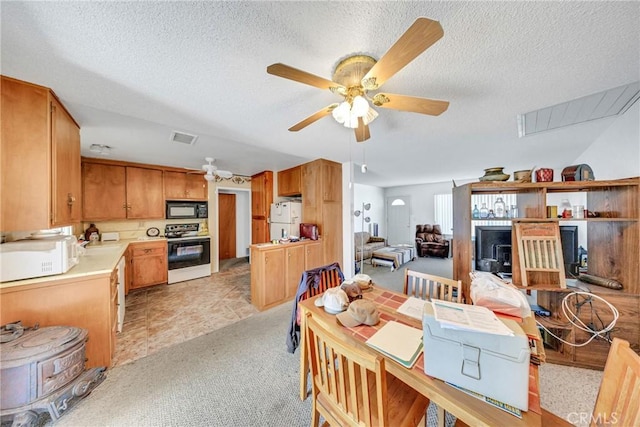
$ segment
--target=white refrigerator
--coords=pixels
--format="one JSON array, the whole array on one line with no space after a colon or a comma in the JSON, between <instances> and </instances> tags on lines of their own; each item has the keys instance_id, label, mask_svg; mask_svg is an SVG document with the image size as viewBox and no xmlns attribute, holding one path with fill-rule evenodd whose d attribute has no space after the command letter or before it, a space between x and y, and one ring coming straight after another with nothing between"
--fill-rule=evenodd
<instances>
[{"instance_id":1,"label":"white refrigerator","mask_svg":"<svg viewBox=\"0 0 640 427\"><path fill-rule=\"evenodd\" d=\"M270 236L271 240L275 240L283 238L288 238L292 236L299 237L299 226L302 214L302 202L281 202L271 204L270 213Z\"/></svg>"}]
</instances>

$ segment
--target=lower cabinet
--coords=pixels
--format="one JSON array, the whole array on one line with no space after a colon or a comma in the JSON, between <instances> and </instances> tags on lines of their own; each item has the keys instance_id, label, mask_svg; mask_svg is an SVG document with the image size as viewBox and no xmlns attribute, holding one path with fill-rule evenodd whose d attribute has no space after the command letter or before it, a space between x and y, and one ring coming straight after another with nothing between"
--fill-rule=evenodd
<instances>
[{"instance_id":1,"label":"lower cabinet","mask_svg":"<svg viewBox=\"0 0 640 427\"><path fill-rule=\"evenodd\" d=\"M322 258L322 241L306 241L286 244L263 244L251 245L251 303L260 310L265 310L295 297L302 274L306 270L320 266Z\"/></svg>"},{"instance_id":2,"label":"lower cabinet","mask_svg":"<svg viewBox=\"0 0 640 427\"><path fill-rule=\"evenodd\" d=\"M88 330L89 338L86 345L86 367L111 367L115 346L115 336L117 305L117 273L115 268L113 272L97 274L88 276L47 281L28 285L0 288L0 324L6 324L20 320L23 326L34 326L37 322L40 327L51 326L70 325Z\"/></svg>"},{"instance_id":3,"label":"lower cabinet","mask_svg":"<svg viewBox=\"0 0 640 427\"><path fill-rule=\"evenodd\" d=\"M132 290L149 286L167 283L168 277L168 265L167 242L163 240L162 241L146 242L138 242L130 244L129 253L130 264L129 283L128 290Z\"/></svg>"}]
</instances>

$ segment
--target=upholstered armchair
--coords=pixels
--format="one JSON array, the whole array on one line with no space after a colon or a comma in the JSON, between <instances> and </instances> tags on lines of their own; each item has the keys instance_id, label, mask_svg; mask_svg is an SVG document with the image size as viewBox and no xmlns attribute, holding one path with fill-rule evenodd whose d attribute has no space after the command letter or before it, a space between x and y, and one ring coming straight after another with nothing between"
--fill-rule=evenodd
<instances>
[{"instance_id":1,"label":"upholstered armchair","mask_svg":"<svg viewBox=\"0 0 640 427\"><path fill-rule=\"evenodd\" d=\"M447 258L449 254L449 242L442 234L440 225L418 224L416 227L416 235L415 237L417 254L422 257L431 256Z\"/></svg>"}]
</instances>

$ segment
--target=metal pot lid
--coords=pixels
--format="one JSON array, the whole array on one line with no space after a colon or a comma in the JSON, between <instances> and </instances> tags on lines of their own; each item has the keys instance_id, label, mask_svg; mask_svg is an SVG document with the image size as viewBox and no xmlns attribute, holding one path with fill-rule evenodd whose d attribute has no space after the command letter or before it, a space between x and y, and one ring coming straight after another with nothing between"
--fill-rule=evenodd
<instances>
[{"instance_id":1,"label":"metal pot lid","mask_svg":"<svg viewBox=\"0 0 640 427\"><path fill-rule=\"evenodd\" d=\"M59 353L67 348L77 344L79 342L86 340L88 332L84 329L70 326L53 326L51 327L42 327L41 329L25 331L21 337L9 342L1 344L0 360L2 363L2 368L9 368L38 360L42 360Z\"/></svg>"}]
</instances>

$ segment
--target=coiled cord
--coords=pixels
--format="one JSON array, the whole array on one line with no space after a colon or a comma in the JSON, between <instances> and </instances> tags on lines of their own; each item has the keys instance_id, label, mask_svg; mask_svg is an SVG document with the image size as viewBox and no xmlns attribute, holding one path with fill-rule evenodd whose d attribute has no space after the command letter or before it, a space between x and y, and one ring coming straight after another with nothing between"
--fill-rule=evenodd
<instances>
[{"instance_id":1,"label":"coiled cord","mask_svg":"<svg viewBox=\"0 0 640 427\"><path fill-rule=\"evenodd\" d=\"M607 335L614 327L619 317L619 312L614 306L603 298L587 291L582 290L571 292L564 297L562 301L562 312L569 322L577 328L583 331L590 333L591 337L585 342L578 344L569 342L559 337L553 333L536 319L538 325L553 337L566 344L575 347L581 347L588 344L597 337L604 339L609 342L612 341ZM587 303L591 304L594 298L603 302L611 311L613 315L612 321L606 326L599 330L592 329L580 319L577 314L581 306ZM575 302L576 312L571 311L571 306L569 300L574 296L582 296L586 298L583 302ZM591 306L592 314L594 313L593 306ZM595 313L599 320L601 318Z\"/></svg>"}]
</instances>

